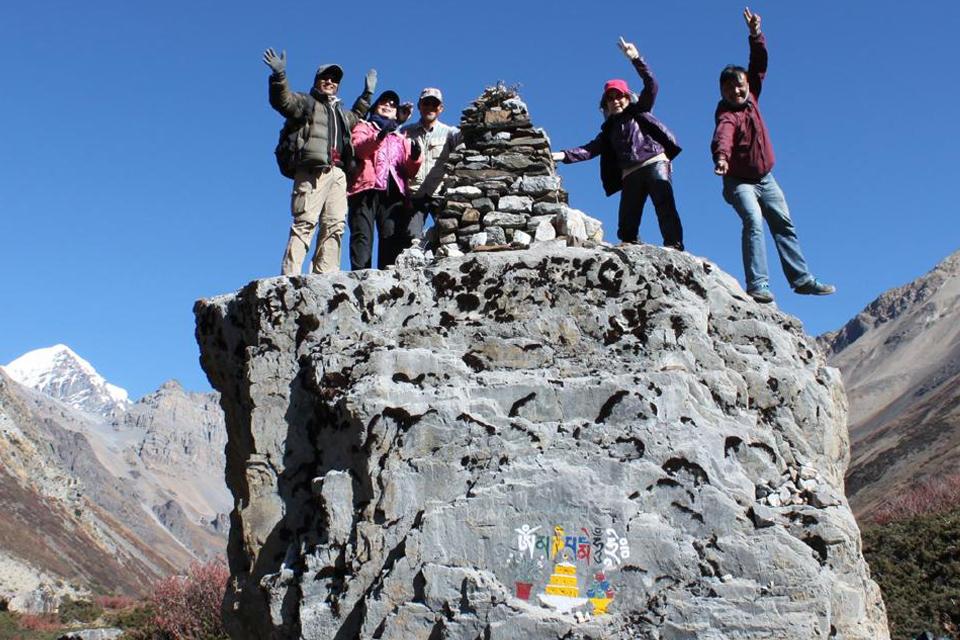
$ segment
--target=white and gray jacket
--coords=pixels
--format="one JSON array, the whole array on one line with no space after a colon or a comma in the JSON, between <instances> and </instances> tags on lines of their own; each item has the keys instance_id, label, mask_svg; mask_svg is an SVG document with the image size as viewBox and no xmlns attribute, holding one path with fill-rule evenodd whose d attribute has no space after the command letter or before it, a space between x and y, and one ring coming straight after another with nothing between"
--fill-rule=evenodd
<instances>
[{"instance_id":1,"label":"white and gray jacket","mask_svg":"<svg viewBox=\"0 0 960 640\"><path fill-rule=\"evenodd\" d=\"M436 121L431 129L427 129L420 121L401 128L402 133L419 144L422 151L423 161L417 175L408 180L409 191L413 198L423 198L437 195L441 188L445 172L445 163L450 152L460 145L462 138L459 128Z\"/></svg>"}]
</instances>

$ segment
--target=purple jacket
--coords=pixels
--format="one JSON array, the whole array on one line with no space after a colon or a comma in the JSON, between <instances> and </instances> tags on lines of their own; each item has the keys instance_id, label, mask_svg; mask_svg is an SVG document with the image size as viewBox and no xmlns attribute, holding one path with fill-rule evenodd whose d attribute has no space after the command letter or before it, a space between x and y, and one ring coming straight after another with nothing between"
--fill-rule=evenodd
<instances>
[{"instance_id":1,"label":"purple jacket","mask_svg":"<svg viewBox=\"0 0 960 640\"><path fill-rule=\"evenodd\" d=\"M728 162L728 175L748 181L757 181L771 171L776 162L770 136L759 109L758 102L766 72L768 59L764 34L749 37L750 49L750 58L747 75L750 92L745 105L739 108L731 106L722 99L718 105L715 114L716 127L711 145L711 149L715 161L719 158L726 158Z\"/></svg>"},{"instance_id":2,"label":"purple jacket","mask_svg":"<svg viewBox=\"0 0 960 640\"><path fill-rule=\"evenodd\" d=\"M658 84L642 57L632 62L644 85L642 92L622 113L608 117L602 126L599 134L591 141L582 146L564 150L564 163L573 163L591 159L597 155L601 157L601 181L606 195L610 196L622 188L622 171L632 165L640 164L659 154L665 154L671 160L682 151L672 132L651 113L658 91Z\"/></svg>"}]
</instances>

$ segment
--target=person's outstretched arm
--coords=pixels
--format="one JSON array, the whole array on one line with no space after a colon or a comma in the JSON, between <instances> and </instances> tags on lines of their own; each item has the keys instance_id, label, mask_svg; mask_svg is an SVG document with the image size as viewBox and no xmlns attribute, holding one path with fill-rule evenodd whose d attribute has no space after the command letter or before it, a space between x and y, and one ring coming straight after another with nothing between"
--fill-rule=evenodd
<instances>
[{"instance_id":1,"label":"person's outstretched arm","mask_svg":"<svg viewBox=\"0 0 960 640\"><path fill-rule=\"evenodd\" d=\"M287 118L297 119L303 117L306 106L306 102L302 95L290 91L285 73L286 59L285 51L278 55L272 48L268 48L263 55L263 61L270 67L272 72L269 78L269 100L272 107L282 115Z\"/></svg>"},{"instance_id":2,"label":"person's outstretched arm","mask_svg":"<svg viewBox=\"0 0 960 640\"><path fill-rule=\"evenodd\" d=\"M621 35L618 45L624 54L631 62L643 82L643 89L638 97L637 103L637 108L641 111L649 111L653 108L658 92L658 84L649 67L639 52L635 44L625 41Z\"/></svg>"},{"instance_id":3,"label":"person's outstretched arm","mask_svg":"<svg viewBox=\"0 0 960 640\"><path fill-rule=\"evenodd\" d=\"M552 158L557 162L562 162L566 164L579 162L591 159L601 153L602 147L602 139L603 133L601 132L597 137L582 146L572 148L562 151L552 153Z\"/></svg>"},{"instance_id":4,"label":"person's outstretched arm","mask_svg":"<svg viewBox=\"0 0 960 640\"><path fill-rule=\"evenodd\" d=\"M735 136L736 125L734 113L726 112L718 116L715 130L711 145L711 149L714 160L715 168L714 170L717 175L726 175L729 168L728 162L732 152L734 134Z\"/></svg>"},{"instance_id":5,"label":"person's outstretched arm","mask_svg":"<svg viewBox=\"0 0 960 640\"><path fill-rule=\"evenodd\" d=\"M750 57L747 76L751 93L758 101L762 88L762 84L766 74L768 61L768 55L765 43L765 38L761 31L761 18L759 14L752 13L747 6L744 10L743 15L749 30Z\"/></svg>"},{"instance_id":6,"label":"person's outstretched arm","mask_svg":"<svg viewBox=\"0 0 960 640\"><path fill-rule=\"evenodd\" d=\"M359 97L355 101L351 109L351 113L358 121L365 118L370 108L373 97L377 84L377 73L375 69L370 69L365 76L364 89ZM350 123L351 129L356 122Z\"/></svg>"}]
</instances>

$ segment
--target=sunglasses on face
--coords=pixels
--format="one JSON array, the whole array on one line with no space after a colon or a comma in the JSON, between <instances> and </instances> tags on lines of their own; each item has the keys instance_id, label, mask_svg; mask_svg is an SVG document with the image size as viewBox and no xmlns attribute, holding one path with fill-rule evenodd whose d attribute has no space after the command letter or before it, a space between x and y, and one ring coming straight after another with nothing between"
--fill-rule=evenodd
<instances>
[{"instance_id":1,"label":"sunglasses on face","mask_svg":"<svg viewBox=\"0 0 960 640\"><path fill-rule=\"evenodd\" d=\"M383 101L379 103L378 102L378 106L384 106L390 108L397 108L397 102L392 100L386 100L388 101Z\"/></svg>"},{"instance_id":2,"label":"sunglasses on face","mask_svg":"<svg viewBox=\"0 0 960 640\"><path fill-rule=\"evenodd\" d=\"M421 99L420 104L424 107L430 109L436 109L440 107L441 102L434 98L426 98L422 100Z\"/></svg>"},{"instance_id":3,"label":"sunglasses on face","mask_svg":"<svg viewBox=\"0 0 960 640\"><path fill-rule=\"evenodd\" d=\"M319 80L320 83L325 83L338 85L339 84L339 80L335 79L332 77L320 77Z\"/></svg>"}]
</instances>

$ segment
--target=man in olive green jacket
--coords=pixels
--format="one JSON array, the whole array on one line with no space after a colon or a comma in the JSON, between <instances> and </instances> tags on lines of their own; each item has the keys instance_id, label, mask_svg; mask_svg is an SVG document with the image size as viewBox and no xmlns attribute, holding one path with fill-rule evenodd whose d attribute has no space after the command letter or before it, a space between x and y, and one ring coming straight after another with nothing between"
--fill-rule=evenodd
<instances>
[{"instance_id":1,"label":"man in olive green jacket","mask_svg":"<svg viewBox=\"0 0 960 640\"><path fill-rule=\"evenodd\" d=\"M300 275L303 261L319 224L319 235L311 269L311 273L324 273L339 270L341 245L347 208L346 190L347 176L354 158L350 132L357 121L365 115L376 84L376 71L371 69L367 74L363 93L350 111L345 109L336 95L344 72L338 64L321 65L317 70L313 87L309 94L290 91L285 72L286 52L277 55L273 49L267 49L262 59L273 70L269 80L269 97L271 106L287 119L277 154L282 173L295 180L290 204L293 219L282 263L282 275Z\"/></svg>"}]
</instances>

